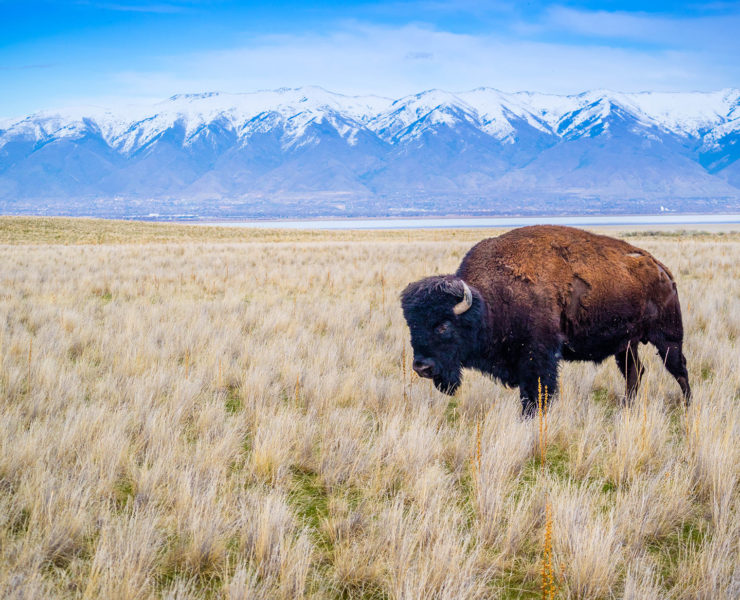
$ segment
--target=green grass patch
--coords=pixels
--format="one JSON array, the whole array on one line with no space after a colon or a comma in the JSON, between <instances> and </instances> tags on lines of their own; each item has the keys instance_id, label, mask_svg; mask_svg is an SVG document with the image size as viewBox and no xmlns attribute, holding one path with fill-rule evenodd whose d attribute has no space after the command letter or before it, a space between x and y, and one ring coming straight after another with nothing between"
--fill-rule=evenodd
<instances>
[{"instance_id":1,"label":"green grass patch","mask_svg":"<svg viewBox=\"0 0 740 600\"><path fill-rule=\"evenodd\" d=\"M388 600L392 597L381 587L369 583L364 585L347 585L339 591L337 597L343 600Z\"/></svg>"},{"instance_id":2,"label":"green grass patch","mask_svg":"<svg viewBox=\"0 0 740 600\"><path fill-rule=\"evenodd\" d=\"M128 476L122 476L115 481L113 485L113 499L118 510L123 510L134 497L136 493L134 483Z\"/></svg>"},{"instance_id":3,"label":"green grass patch","mask_svg":"<svg viewBox=\"0 0 740 600\"><path fill-rule=\"evenodd\" d=\"M188 542L187 538L181 537L173 532L168 537L164 546L160 551L160 559L157 570L154 576L154 586L161 593L167 592L177 585L178 580L189 581L198 592L200 597L209 599L222 596L220 594L223 584L221 569L205 557L201 563L193 563L186 560L183 551ZM166 597L175 597L175 595L166 595Z\"/></svg>"},{"instance_id":4,"label":"green grass patch","mask_svg":"<svg viewBox=\"0 0 740 600\"><path fill-rule=\"evenodd\" d=\"M593 401L599 404L608 404L609 400L609 392L606 388L602 387L598 387L592 391L592 395Z\"/></svg>"},{"instance_id":5,"label":"green grass patch","mask_svg":"<svg viewBox=\"0 0 740 600\"><path fill-rule=\"evenodd\" d=\"M538 475L544 471L562 480L567 480L571 479L568 467L568 456L567 449L555 444L548 444L545 455L544 466L544 470L543 468L541 455L538 447L536 455L528 460L523 467L521 481L526 485L534 485Z\"/></svg>"},{"instance_id":6,"label":"green grass patch","mask_svg":"<svg viewBox=\"0 0 740 600\"><path fill-rule=\"evenodd\" d=\"M22 536L28 531L31 515L31 511L27 508L23 507L18 513L10 522L10 531L13 536Z\"/></svg>"},{"instance_id":7,"label":"green grass patch","mask_svg":"<svg viewBox=\"0 0 740 600\"><path fill-rule=\"evenodd\" d=\"M502 575L491 580L490 585L495 594L495 598L499 600L530 600L542 597L541 587L539 582L526 578L525 574L521 571L509 570Z\"/></svg>"},{"instance_id":8,"label":"green grass patch","mask_svg":"<svg viewBox=\"0 0 740 600\"><path fill-rule=\"evenodd\" d=\"M445 409L445 419L448 425L453 426L457 425L459 421L460 417L458 409L458 401L453 399L449 401Z\"/></svg>"},{"instance_id":9,"label":"green grass patch","mask_svg":"<svg viewBox=\"0 0 740 600\"><path fill-rule=\"evenodd\" d=\"M224 403L226 412L229 414L234 414L242 410L243 404L242 398L240 393L239 386L234 384L229 384L224 388L225 392L225 398Z\"/></svg>"},{"instance_id":10,"label":"green grass patch","mask_svg":"<svg viewBox=\"0 0 740 600\"><path fill-rule=\"evenodd\" d=\"M328 504L328 493L321 483L318 474L306 469L292 468L292 486L287 500L297 515L311 531L314 543L321 549L329 552L332 548L332 542L322 530L322 523L329 517Z\"/></svg>"},{"instance_id":11,"label":"green grass patch","mask_svg":"<svg viewBox=\"0 0 740 600\"><path fill-rule=\"evenodd\" d=\"M605 415L607 418L611 418L620 405L617 396L612 393L605 387L597 387L592 392L592 399L595 403L604 407L605 411Z\"/></svg>"},{"instance_id":12,"label":"green grass patch","mask_svg":"<svg viewBox=\"0 0 740 600\"><path fill-rule=\"evenodd\" d=\"M616 484L608 480L604 480L601 486L601 492L608 495L616 492L618 488L617 488Z\"/></svg>"},{"instance_id":13,"label":"green grass patch","mask_svg":"<svg viewBox=\"0 0 740 600\"><path fill-rule=\"evenodd\" d=\"M694 550L699 548L707 542L707 528L697 521L688 521L663 539L649 542L646 546L648 551L656 560L658 567L658 572L664 584L669 588L675 584L680 559L684 558Z\"/></svg>"}]
</instances>

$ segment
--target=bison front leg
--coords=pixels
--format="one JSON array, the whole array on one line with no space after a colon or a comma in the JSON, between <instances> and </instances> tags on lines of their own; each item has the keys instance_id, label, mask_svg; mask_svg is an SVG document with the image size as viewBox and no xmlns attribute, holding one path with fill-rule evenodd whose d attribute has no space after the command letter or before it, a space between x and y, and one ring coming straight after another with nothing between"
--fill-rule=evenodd
<instances>
[{"instance_id":1,"label":"bison front leg","mask_svg":"<svg viewBox=\"0 0 740 600\"><path fill-rule=\"evenodd\" d=\"M546 395L549 401L557 392L557 376L559 357L559 351L550 351L552 352L532 353L528 354L519 364L519 379L520 397L522 405L522 414L526 417L532 417L537 413L538 402L542 402L544 408L545 399Z\"/></svg>"}]
</instances>

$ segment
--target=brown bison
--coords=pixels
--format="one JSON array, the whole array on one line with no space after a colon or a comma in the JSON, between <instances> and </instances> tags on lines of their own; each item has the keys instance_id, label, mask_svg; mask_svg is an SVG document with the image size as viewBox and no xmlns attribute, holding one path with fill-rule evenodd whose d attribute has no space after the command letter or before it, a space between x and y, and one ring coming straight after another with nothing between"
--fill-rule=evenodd
<instances>
[{"instance_id":1,"label":"brown bison","mask_svg":"<svg viewBox=\"0 0 740 600\"><path fill-rule=\"evenodd\" d=\"M414 354L413 369L422 377L431 378L438 389L451 395L461 385L461 368L471 368L490 375L510 386L519 386L524 415L535 412L539 382L552 393L556 392L559 360L600 362L612 355L626 379L626 398L634 397L643 370L637 354L638 343L652 343L689 402L690 392L686 362L682 352L683 330L678 294L670 270L647 252L617 239L563 226L535 226L521 228L476 244L465 256L455 275L429 277L408 285L401 296L404 315L409 327Z\"/></svg>"}]
</instances>

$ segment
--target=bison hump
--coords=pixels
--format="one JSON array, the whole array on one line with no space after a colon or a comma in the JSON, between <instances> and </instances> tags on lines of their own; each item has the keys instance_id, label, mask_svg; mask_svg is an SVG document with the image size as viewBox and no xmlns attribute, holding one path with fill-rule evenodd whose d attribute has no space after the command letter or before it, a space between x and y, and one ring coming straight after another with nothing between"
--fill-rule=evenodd
<instances>
[{"instance_id":1,"label":"bison hump","mask_svg":"<svg viewBox=\"0 0 740 600\"><path fill-rule=\"evenodd\" d=\"M668 269L647 252L618 239L592 233L575 228L556 226L533 226L513 230L498 237L481 241L470 250L461 263L457 274L494 298L496 288L511 286L522 299L535 296L545 303L556 302L567 318L576 318L579 313L615 307L615 301L620 309L626 304L641 304L647 295L656 299L673 290L673 279Z\"/></svg>"}]
</instances>

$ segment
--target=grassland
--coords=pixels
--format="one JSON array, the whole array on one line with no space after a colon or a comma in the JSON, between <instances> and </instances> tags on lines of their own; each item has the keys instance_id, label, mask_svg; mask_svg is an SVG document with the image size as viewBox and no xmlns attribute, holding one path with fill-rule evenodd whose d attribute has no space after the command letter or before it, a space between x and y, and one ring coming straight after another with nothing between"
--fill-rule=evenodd
<instances>
[{"instance_id":1,"label":"grassland","mask_svg":"<svg viewBox=\"0 0 740 600\"><path fill-rule=\"evenodd\" d=\"M623 381L614 363L565 365L561 393L544 421L521 421L517 393L470 372L453 401L410 373L411 353L397 295L407 282L426 275L453 271L471 242L492 233L479 230L347 233L258 231L76 220L0 218L0 598L340 598L393 599L542 598L543 571L548 598L729 599L740 598L740 237L736 234L625 232L630 242L650 250L675 272L682 300L694 404L684 411L677 386L648 346L640 349L648 370L638 398L630 408L622 406Z\"/></svg>"}]
</instances>

